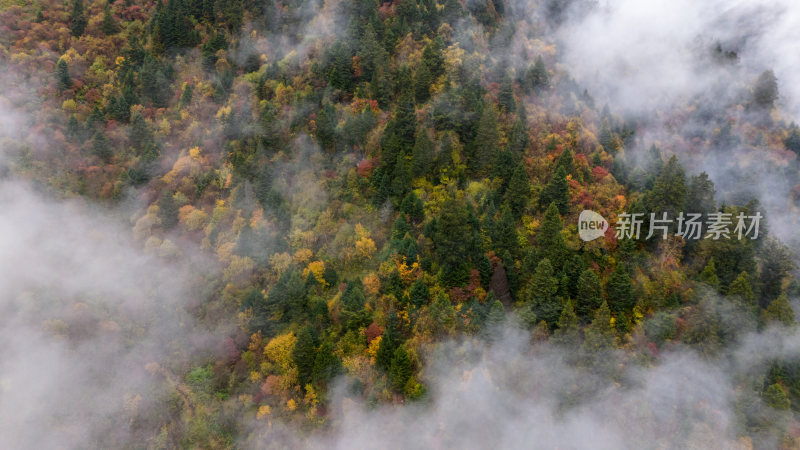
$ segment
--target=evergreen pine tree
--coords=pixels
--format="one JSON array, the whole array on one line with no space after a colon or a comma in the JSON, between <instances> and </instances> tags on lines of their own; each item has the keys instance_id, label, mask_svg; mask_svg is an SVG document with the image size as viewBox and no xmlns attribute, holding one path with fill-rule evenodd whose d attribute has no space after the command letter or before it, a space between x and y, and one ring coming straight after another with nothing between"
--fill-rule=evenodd
<instances>
[{"instance_id":1,"label":"evergreen pine tree","mask_svg":"<svg viewBox=\"0 0 800 450\"><path fill-rule=\"evenodd\" d=\"M728 286L727 295L744 306L751 311L755 311L757 307L754 294L752 288L749 274L746 272L741 272L737 278Z\"/></svg>"},{"instance_id":2,"label":"evergreen pine tree","mask_svg":"<svg viewBox=\"0 0 800 450\"><path fill-rule=\"evenodd\" d=\"M415 73L414 78L414 93L416 102L419 104L425 103L430 97L430 88L433 82L431 73L426 64L420 64Z\"/></svg>"},{"instance_id":3,"label":"evergreen pine tree","mask_svg":"<svg viewBox=\"0 0 800 450\"><path fill-rule=\"evenodd\" d=\"M65 59L62 57L57 62L55 75L56 77L58 88L61 90L68 89L72 87L72 80L69 74L68 65Z\"/></svg>"},{"instance_id":4,"label":"evergreen pine tree","mask_svg":"<svg viewBox=\"0 0 800 450\"><path fill-rule=\"evenodd\" d=\"M519 218L523 215L530 195L530 185L528 176L522 163L520 163L514 170L508 185L505 195L506 200L514 217Z\"/></svg>"},{"instance_id":5,"label":"evergreen pine tree","mask_svg":"<svg viewBox=\"0 0 800 450\"><path fill-rule=\"evenodd\" d=\"M555 327L557 321L560 315L562 308L561 301L555 296L558 289L559 281L554 275L553 268L549 260L544 258L537 266L533 275L526 285L523 295L523 302L530 305L532 311L538 319L546 322L551 328Z\"/></svg>"},{"instance_id":6,"label":"evergreen pine tree","mask_svg":"<svg viewBox=\"0 0 800 450\"><path fill-rule=\"evenodd\" d=\"M113 151L109 142L105 135L102 131L99 130L95 132L92 141L92 153L94 154L104 162L109 162L113 155Z\"/></svg>"},{"instance_id":7,"label":"evergreen pine tree","mask_svg":"<svg viewBox=\"0 0 800 450\"><path fill-rule=\"evenodd\" d=\"M609 305L615 313L627 313L631 311L635 304L634 292L630 277L628 273L619 263L609 276L606 286L606 291Z\"/></svg>"},{"instance_id":8,"label":"evergreen pine tree","mask_svg":"<svg viewBox=\"0 0 800 450\"><path fill-rule=\"evenodd\" d=\"M73 6L70 18L70 31L74 37L79 37L83 34L88 22L84 9L83 0L73 0Z\"/></svg>"},{"instance_id":9,"label":"evergreen pine tree","mask_svg":"<svg viewBox=\"0 0 800 450\"><path fill-rule=\"evenodd\" d=\"M405 348L401 345L395 350L390 364L389 375L390 380L394 388L399 391L404 391L405 386L412 374L412 367L411 360Z\"/></svg>"},{"instance_id":10,"label":"evergreen pine tree","mask_svg":"<svg viewBox=\"0 0 800 450\"><path fill-rule=\"evenodd\" d=\"M700 274L698 280L704 283L711 287L715 290L718 290L720 286L720 281L717 275L713 256L709 260L707 264Z\"/></svg>"},{"instance_id":11,"label":"evergreen pine tree","mask_svg":"<svg viewBox=\"0 0 800 450\"><path fill-rule=\"evenodd\" d=\"M500 139L500 132L498 126L498 119L497 112L494 106L491 104L484 106L482 114L478 123L477 133L475 138L471 145L471 158L467 163L474 175L479 176L485 176L489 174L493 157L498 150Z\"/></svg>"},{"instance_id":12,"label":"evergreen pine tree","mask_svg":"<svg viewBox=\"0 0 800 450\"><path fill-rule=\"evenodd\" d=\"M159 216L162 229L168 230L174 227L178 222L178 210L179 208L173 197L173 193L167 190L163 190L159 204Z\"/></svg>"},{"instance_id":13,"label":"evergreen pine tree","mask_svg":"<svg viewBox=\"0 0 800 450\"><path fill-rule=\"evenodd\" d=\"M312 380L315 386L325 387L328 381L334 378L341 372L341 362L333 352L334 348L332 343L326 339L321 345L315 357L312 372Z\"/></svg>"},{"instance_id":14,"label":"evergreen pine tree","mask_svg":"<svg viewBox=\"0 0 800 450\"><path fill-rule=\"evenodd\" d=\"M512 112L516 110L516 103L514 97L513 84L510 75L505 74L501 83L498 95L498 104L503 111L507 113Z\"/></svg>"},{"instance_id":15,"label":"evergreen pine tree","mask_svg":"<svg viewBox=\"0 0 800 450\"><path fill-rule=\"evenodd\" d=\"M431 169L434 157L434 145L425 129L420 129L417 134L412 152L412 174L414 178L424 177Z\"/></svg>"},{"instance_id":16,"label":"evergreen pine tree","mask_svg":"<svg viewBox=\"0 0 800 450\"><path fill-rule=\"evenodd\" d=\"M428 303L430 297L430 293L428 288L422 280L421 277L416 280L411 289L409 293L409 298L412 305L419 307Z\"/></svg>"},{"instance_id":17,"label":"evergreen pine tree","mask_svg":"<svg viewBox=\"0 0 800 450\"><path fill-rule=\"evenodd\" d=\"M539 204L543 208L552 203L555 204L558 210L562 214L567 214L569 211L569 186L566 177L567 173L564 167L557 167L553 176L547 185L543 189L540 195Z\"/></svg>"},{"instance_id":18,"label":"evergreen pine tree","mask_svg":"<svg viewBox=\"0 0 800 450\"><path fill-rule=\"evenodd\" d=\"M797 325L794 312L788 300L788 296L784 293L770 303L763 313L763 323L766 325L775 323L793 327Z\"/></svg>"},{"instance_id":19,"label":"evergreen pine tree","mask_svg":"<svg viewBox=\"0 0 800 450\"><path fill-rule=\"evenodd\" d=\"M557 323L557 328L553 336L554 342L564 346L574 345L578 343L579 335L578 318L575 311L574 303L572 299L567 299L564 305Z\"/></svg>"},{"instance_id":20,"label":"evergreen pine tree","mask_svg":"<svg viewBox=\"0 0 800 450\"><path fill-rule=\"evenodd\" d=\"M106 3L104 6L103 14L103 18L100 27L101 31L108 36L114 35L119 32L119 28L115 20L111 11L110 4Z\"/></svg>"},{"instance_id":21,"label":"evergreen pine tree","mask_svg":"<svg viewBox=\"0 0 800 450\"><path fill-rule=\"evenodd\" d=\"M316 358L316 352L314 338L310 327L307 326L300 329L297 334L297 339L294 347L291 352L292 360L297 368L297 378L299 386L304 386L311 382Z\"/></svg>"},{"instance_id":22,"label":"evergreen pine tree","mask_svg":"<svg viewBox=\"0 0 800 450\"><path fill-rule=\"evenodd\" d=\"M577 294L577 302L576 311L579 317L586 321L592 317L594 311L603 304L602 289L599 278L592 269L587 269L582 272L578 281Z\"/></svg>"},{"instance_id":23,"label":"evergreen pine tree","mask_svg":"<svg viewBox=\"0 0 800 450\"><path fill-rule=\"evenodd\" d=\"M542 251L543 256L547 258L557 272L561 271L569 255L569 250L561 233L563 226L558 210L555 204L551 204L545 213L545 217L537 232L537 241Z\"/></svg>"},{"instance_id":24,"label":"evergreen pine tree","mask_svg":"<svg viewBox=\"0 0 800 450\"><path fill-rule=\"evenodd\" d=\"M397 347L397 343L394 336L394 332L391 327L387 327L381 338L375 357L376 365L380 368L389 372L394 353Z\"/></svg>"}]
</instances>

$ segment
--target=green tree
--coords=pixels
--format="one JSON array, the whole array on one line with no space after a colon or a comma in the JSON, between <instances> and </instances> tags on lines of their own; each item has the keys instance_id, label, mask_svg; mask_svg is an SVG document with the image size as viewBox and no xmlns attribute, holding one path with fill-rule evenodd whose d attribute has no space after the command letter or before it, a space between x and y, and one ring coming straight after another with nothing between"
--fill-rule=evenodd
<instances>
[{"instance_id":1,"label":"green tree","mask_svg":"<svg viewBox=\"0 0 800 450\"><path fill-rule=\"evenodd\" d=\"M559 280L554 275L553 267L550 262L546 257L539 262L533 275L528 282L523 293L523 303L531 305L531 310L539 320L543 320L552 328L554 328L562 310L562 304L556 296L559 285Z\"/></svg>"},{"instance_id":2,"label":"green tree","mask_svg":"<svg viewBox=\"0 0 800 450\"><path fill-rule=\"evenodd\" d=\"M103 18L100 27L101 31L108 36L114 35L119 32L119 28L115 20L111 11L110 4L107 2L104 6L103 14Z\"/></svg>"},{"instance_id":3,"label":"green tree","mask_svg":"<svg viewBox=\"0 0 800 450\"><path fill-rule=\"evenodd\" d=\"M385 66L389 57L385 49L379 43L375 29L371 23L366 25L362 38L360 40L360 47L357 53L361 62L360 66L362 73L362 79L371 80L376 76L380 68Z\"/></svg>"},{"instance_id":4,"label":"green tree","mask_svg":"<svg viewBox=\"0 0 800 450\"><path fill-rule=\"evenodd\" d=\"M316 358L316 354L315 343L311 328L307 326L300 329L297 333L297 339L294 347L291 352L292 360L298 370L297 378L299 386L304 386L311 382Z\"/></svg>"},{"instance_id":5,"label":"green tree","mask_svg":"<svg viewBox=\"0 0 800 450\"><path fill-rule=\"evenodd\" d=\"M498 97L498 104L502 110L507 113L516 110L516 103L514 98L513 83L509 74L505 74L499 88Z\"/></svg>"},{"instance_id":6,"label":"green tree","mask_svg":"<svg viewBox=\"0 0 800 450\"><path fill-rule=\"evenodd\" d=\"M398 344L394 336L394 332L392 328L387 326L387 327L381 338L378 349L376 353L376 365L380 368L386 371L390 370L395 351L398 347Z\"/></svg>"},{"instance_id":7,"label":"green tree","mask_svg":"<svg viewBox=\"0 0 800 450\"><path fill-rule=\"evenodd\" d=\"M628 273L621 264L618 264L609 276L606 286L606 292L610 307L616 313L627 313L631 311L635 304L635 300L633 288L630 277Z\"/></svg>"},{"instance_id":8,"label":"green tree","mask_svg":"<svg viewBox=\"0 0 800 450\"><path fill-rule=\"evenodd\" d=\"M517 117L512 126L508 138L508 150L510 151L514 158L519 159L523 156L530 143L530 137L528 127L526 110L523 102L518 107L516 116Z\"/></svg>"},{"instance_id":9,"label":"green tree","mask_svg":"<svg viewBox=\"0 0 800 450\"><path fill-rule=\"evenodd\" d=\"M425 218L423 203L412 190L402 201L400 207L400 211L405 214L410 222L417 224L421 223Z\"/></svg>"},{"instance_id":10,"label":"green tree","mask_svg":"<svg viewBox=\"0 0 800 450\"><path fill-rule=\"evenodd\" d=\"M392 130L398 137L402 145L406 147L411 147L414 143L416 135L417 123L416 116L416 112L413 99L409 91L404 90L398 100L393 121L394 125Z\"/></svg>"},{"instance_id":11,"label":"green tree","mask_svg":"<svg viewBox=\"0 0 800 450\"><path fill-rule=\"evenodd\" d=\"M455 319L456 313L455 309L449 300L441 293L431 305L429 312L434 324L434 333L439 336L448 334L450 330L452 330L455 323Z\"/></svg>"},{"instance_id":12,"label":"green tree","mask_svg":"<svg viewBox=\"0 0 800 450\"><path fill-rule=\"evenodd\" d=\"M612 318L608 304L604 301L599 308L595 311L593 319L590 325L584 328L584 339L580 351L580 358L582 365L589 368L597 374L608 375L613 372L614 364L613 355L608 354L615 348L616 338L616 333L615 328L611 320Z\"/></svg>"},{"instance_id":13,"label":"green tree","mask_svg":"<svg viewBox=\"0 0 800 450\"><path fill-rule=\"evenodd\" d=\"M516 225L513 215L508 207L504 205L501 211L500 220L495 223L492 232L492 243L497 254L502 255L506 253L513 255L518 253L519 244L518 243ZM512 262L506 261L507 265Z\"/></svg>"},{"instance_id":14,"label":"green tree","mask_svg":"<svg viewBox=\"0 0 800 450\"><path fill-rule=\"evenodd\" d=\"M471 221L471 216L465 203L461 200L449 198L444 203L433 228L432 237L435 253L440 265L440 278L445 286L458 286L464 283L468 278L469 264L473 251L478 245L475 225Z\"/></svg>"},{"instance_id":15,"label":"green tree","mask_svg":"<svg viewBox=\"0 0 800 450\"><path fill-rule=\"evenodd\" d=\"M167 190L163 190L159 204L159 215L161 227L166 230L173 228L178 222L178 211L179 207L174 199L173 193Z\"/></svg>"},{"instance_id":16,"label":"green tree","mask_svg":"<svg viewBox=\"0 0 800 450\"><path fill-rule=\"evenodd\" d=\"M478 125L476 136L470 147L468 166L474 175L479 176L485 176L489 174L493 157L499 148L500 138L500 133L498 125L498 116L497 111L493 105L489 104L484 106Z\"/></svg>"},{"instance_id":17,"label":"green tree","mask_svg":"<svg viewBox=\"0 0 800 450\"><path fill-rule=\"evenodd\" d=\"M562 214L567 214L569 211L569 186L566 177L567 173L563 167L557 167L554 174L549 182L543 189L540 195L539 202L540 206L544 208L548 205L555 204L558 211Z\"/></svg>"},{"instance_id":18,"label":"green tree","mask_svg":"<svg viewBox=\"0 0 800 450\"><path fill-rule=\"evenodd\" d=\"M495 299L491 292L489 296L486 300L490 307L482 325L482 334L490 341L494 340L500 335L501 331L500 327L505 319L505 309L503 305L500 301Z\"/></svg>"},{"instance_id":19,"label":"green tree","mask_svg":"<svg viewBox=\"0 0 800 450\"><path fill-rule=\"evenodd\" d=\"M321 345L314 360L312 372L312 380L315 386L325 387L328 381L334 378L341 372L341 362L337 356L333 353L334 348L332 343L326 339Z\"/></svg>"},{"instance_id":20,"label":"green tree","mask_svg":"<svg viewBox=\"0 0 800 450\"><path fill-rule=\"evenodd\" d=\"M529 68L524 75L523 86L527 92L539 92L548 88L550 84L550 76L546 66L541 57L542 56L538 56L533 64Z\"/></svg>"},{"instance_id":21,"label":"green tree","mask_svg":"<svg viewBox=\"0 0 800 450\"><path fill-rule=\"evenodd\" d=\"M699 281L703 282L711 287L716 290L718 290L720 286L720 281L718 275L717 277L715 262L712 256L704 268L699 275Z\"/></svg>"},{"instance_id":22,"label":"green tree","mask_svg":"<svg viewBox=\"0 0 800 450\"><path fill-rule=\"evenodd\" d=\"M153 135L141 113L137 111L132 115L130 128L128 134L129 142L131 146L136 152L137 154L142 152L149 145L153 145Z\"/></svg>"},{"instance_id":23,"label":"green tree","mask_svg":"<svg viewBox=\"0 0 800 450\"><path fill-rule=\"evenodd\" d=\"M569 175L571 174L574 176L576 173L574 161L574 155L573 151L568 148L562 151L556 163L554 171L560 168L564 169L565 174Z\"/></svg>"},{"instance_id":24,"label":"green tree","mask_svg":"<svg viewBox=\"0 0 800 450\"><path fill-rule=\"evenodd\" d=\"M419 307L428 303L430 297L430 293L428 288L422 280L422 276L416 280L411 289L409 293L409 298L412 305Z\"/></svg>"},{"instance_id":25,"label":"green tree","mask_svg":"<svg viewBox=\"0 0 800 450\"><path fill-rule=\"evenodd\" d=\"M766 109L771 109L778 97L778 89L777 78L772 70L767 70L760 75L753 87L753 102L758 107Z\"/></svg>"},{"instance_id":26,"label":"green tree","mask_svg":"<svg viewBox=\"0 0 800 450\"><path fill-rule=\"evenodd\" d=\"M757 306L755 302L755 296L753 292L751 283L750 276L747 272L741 272L737 278L730 284L727 290L727 294L743 306L752 311L756 310Z\"/></svg>"},{"instance_id":27,"label":"green tree","mask_svg":"<svg viewBox=\"0 0 800 450\"><path fill-rule=\"evenodd\" d=\"M405 348L401 345L395 350L390 364L389 375L390 380L394 388L399 391L404 391L405 386L412 374L412 365L411 360Z\"/></svg>"},{"instance_id":28,"label":"green tree","mask_svg":"<svg viewBox=\"0 0 800 450\"><path fill-rule=\"evenodd\" d=\"M537 232L537 241L542 251L543 256L550 261L555 271L559 272L564 266L570 252L561 233L563 226L558 210L554 203L551 203L545 213L545 217Z\"/></svg>"},{"instance_id":29,"label":"green tree","mask_svg":"<svg viewBox=\"0 0 800 450\"><path fill-rule=\"evenodd\" d=\"M794 312L785 293L784 293L770 303L763 313L763 321L765 325L775 323L793 327L797 325Z\"/></svg>"},{"instance_id":30,"label":"green tree","mask_svg":"<svg viewBox=\"0 0 800 450\"><path fill-rule=\"evenodd\" d=\"M780 410L788 410L791 403L786 391L784 389L780 384L775 383L768 386L764 393L764 401L771 407Z\"/></svg>"},{"instance_id":31,"label":"green tree","mask_svg":"<svg viewBox=\"0 0 800 450\"><path fill-rule=\"evenodd\" d=\"M794 152L796 154L800 155L800 128L794 123L792 123L787 136L784 140L784 144L787 150Z\"/></svg>"},{"instance_id":32,"label":"green tree","mask_svg":"<svg viewBox=\"0 0 800 450\"><path fill-rule=\"evenodd\" d=\"M420 64L415 72L414 79L414 93L416 102L419 104L425 103L430 97L430 88L433 81L431 72L426 64Z\"/></svg>"},{"instance_id":33,"label":"green tree","mask_svg":"<svg viewBox=\"0 0 800 450\"><path fill-rule=\"evenodd\" d=\"M412 152L412 162L411 164L412 174L414 178L418 178L426 176L431 170L434 158L434 145L429 136L427 130L420 129L417 134Z\"/></svg>"},{"instance_id":34,"label":"green tree","mask_svg":"<svg viewBox=\"0 0 800 450\"><path fill-rule=\"evenodd\" d=\"M508 185L505 195L506 200L514 217L518 219L523 215L530 195L530 185L528 176L523 164L521 162L514 170Z\"/></svg>"},{"instance_id":35,"label":"green tree","mask_svg":"<svg viewBox=\"0 0 800 450\"><path fill-rule=\"evenodd\" d=\"M654 212L659 219L664 212L668 213L668 218L674 218L685 209L686 203L687 190L685 172L683 168L674 154L662 169L659 174L655 179L652 189L646 193L644 200L647 211ZM689 211L693 213L696 211Z\"/></svg>"},{"instance_id":36,"label":"green tree","mask_svg":"<svg viewBox=\"0 0 800 450\"><path fill-rule=\"evenodd\" d=\"M434 80L444 74L445 64L445 60L441 53L441 49L442 45L441 40L437 37L434 41L425 46L422 55L422 64L426 66L433 77Z\"/></svg>"},{"instance_id":37,"label":"green tree","mask_svg":"<svg viewBox=\"0 0 800 450\"><path fill-rule=\"evenodd\" d=\"M83 0L73 0L72 12L70 16L70 28L71 34L75 37L79 37L83 34L88 22L84 9Z\"/></svg>"},{"instance_id":38,"label":"green tree","mask_svg":"<svg viewBox=\"0 0 800 450\"><path fill-rule=\"evenodd\" d=\"M276 312L274 304L267 301L260 289L254 287L248 290L241 303L241 310L245 310L250 309L253 314L249 324L250 331L254 333L260 331L267 336L273 336L277 330L275 328L276 323L273 319Z\"/></svg>"},{"instance_id":39,"label":"green tree","mask_svg":"<svg viewBox=\"0 0 800 450\"><path fill-rule=\"evenodd\" d=\"M110 143L102 131L99 130L95 132L92 141L92 152L99 158L104 162L108 163L113 156L113 151Z\"/></svg>"},{"instance_id":40,"label":"green tree","mask_svg":"<svg viewBox=\"0 0 800 450\"><path fill-rule=\"evenodd\" d=\"M707 173L704 172L699 175L693 176L690 180L686 197L686 212L691 213L699 213L706 214L716 210L715 191L714 183L709 178Z\"/></svg>"},{"instance_id":41,"label":"green tree","mask_svg":"<svg viewBox=\"0 0 800 450\"><path fill-rule=\"evenodd\" d=\"M286 325L300 322L307 319L310 313L306 293L306 284L300 272L297 268L293 267L282 273L277 282L270 290L268 299L269 303L277 309L281 323ZM342 312L343 320L346 312Z\"/></svg>"},{"instance_id":42,"label":"green tree","mask_svg":"<svg viewBox=\"0 0 800 450\"><path fill-rule=\"evenodd\" d=\"M557 323L557 328L553 336L555 343L566 346L577 344L579 337L578 317L575 311L574 301L568 298L564 305Z\"/></svg>"},{"instance_id":43,"label":"green tree","mask_svg":"<svg viewBox=\"0 0 800 450\"><path fill-rule=\"evenodd\" d=\"M588 320L596 309L603 304L602 289L599 277L590 269L586 269L581 274L578 281L577 292L577 302L576 311L579 317L584 320Z\"/></svg>"},{"instance_id":44,"label":"green tree","mask_svg":"<svg viewBox=\"0 0 800 450\"><path fill-rule=\"evenodd\" d=\"M189 84L186 84L180 96L178 104L179 108L184 108L190 104L192 100L193 96L193 85Z\"/></svg>"},{"instance_id":45,"label":"green tree","mask_svg":"<svg viewBox=\"0 0 800 450\"><path fill-rule=\"evenodd\" d=\"M57 62L55 75L58 87L61 90L68 89L72 87L72 80L70 76L67 61L63 58L59 58L58 62Z\"/></svg>"},{"instance_id":46,"label":"green tree","mask_svg":"<svg viewBox=\"0 0 800 450\"><path fill-rule=\"evenodd\" d=\"M784 279L796 266L787 247L775 239L771 238L766 241L760 253L761 257L760 281L762 288L761 306L764 306L770 301L776 298L780 294Z\"/></svg>"}]
</instances>

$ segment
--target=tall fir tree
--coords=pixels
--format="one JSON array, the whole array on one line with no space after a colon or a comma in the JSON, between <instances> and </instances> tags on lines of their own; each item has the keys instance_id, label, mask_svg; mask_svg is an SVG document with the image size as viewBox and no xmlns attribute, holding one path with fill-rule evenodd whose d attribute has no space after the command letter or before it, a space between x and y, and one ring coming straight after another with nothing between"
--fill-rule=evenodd
<instances>
[{"instance_id":1,"label":"tall fir tree","mask_svg":"<svg viewBox=\"0 0 800 450\"><path fill-rule=\"evenodd\" d=\"M73 83L69 73L68 62L62 57L57 62L55 75L57 83L58 88L62 90L71 88Z\"/></svg>"},{"instance_id":2,"label":"tall fir tree","mask_svg":"<svg viewBox=\"0 0 800 450\"><path fill-rule=\"evenodd\" d=\"M75 37L80 37L84 32L88 22L84 9L83 0L73 0L72 11L70 17L70 28L71 34Z\"/></svg>"},{"instance_id":3,"label":"tall fir tree","mask_svg":"<svg viewBox=\"0 0 800 450\"><path fill-rule=\"evenodd\" d=\"M519 218L523 215L530 196L530 185L528 176L523 164L519 163L515 168L510 180L505 194L505 198L514 217Z\"/></svg>"},{"instance_id":4,"label":"tall fir tree","mask_svg":"<svg viewBox=\"0 0 800 450\"><path fill-rule=\"evenodd\" d=\"M557 167L553 176L549 182L540 193L539 203L542 208L554 203L561 214L567 214L569 211L569 186L566 177L567 173L564 167Z\"/></svg>"}]
</instances>

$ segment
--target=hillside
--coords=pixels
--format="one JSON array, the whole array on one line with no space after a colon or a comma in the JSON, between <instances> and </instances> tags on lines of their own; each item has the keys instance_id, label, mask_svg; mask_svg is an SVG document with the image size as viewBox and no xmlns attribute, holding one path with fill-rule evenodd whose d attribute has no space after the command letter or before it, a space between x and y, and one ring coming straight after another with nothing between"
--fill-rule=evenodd
<instances>
[{"instance_id":1,"label":"hillside","mask_svg":"<svg viewBox=\"0 0 800 450\"><path fill-rule=\"evenodd\" d=\"M800 295L797 273L800 132L793 59L771 57L786 23L768 7L725 7L705 22L688 22L696 7L668 6L664 36L636 22L649 13L635 2L468 0L327 1L141 0L0 1L0 196L1 340L0 445L5 448L409 448L572 447L629 448L800 448L800 358L794 303ZM599 213L610 225L598 239L582 240L578 217L584 209ZM657 218L699 213L707 227L693 237L676 219L657 229ZM642 214L641 234L634 237L619 231L631 214ZM729 232L715 238L708 225L727 216Z\"/></svg>"}]
</instances>

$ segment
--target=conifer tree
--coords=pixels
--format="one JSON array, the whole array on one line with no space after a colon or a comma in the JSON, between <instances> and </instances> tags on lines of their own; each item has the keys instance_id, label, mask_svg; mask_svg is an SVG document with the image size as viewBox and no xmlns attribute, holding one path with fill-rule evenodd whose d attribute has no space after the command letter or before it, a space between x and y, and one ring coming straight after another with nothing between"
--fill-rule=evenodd
<instances>
[{"instance_id":1,"label":"conifer tree","mask_svg":"<svg viewBox=\"0 0 800 450\"><path fill-rule=\"evenodd\" d=\"M434 159L433 144L426 130L420 129L417 134L412 152L412 173L414 178L424 177L430 170Z\"/></svg>"},{"instance_id":2,"label":"conifer tree","mask_svg":"<svg viewBox=\"0 0 800 450\"><path fill-rule=\"evenodd\" d=\"M553 336L555 343L565 346L574 345L578 343L579 335L578 318L575 309L573 299L567 299L564 305L557 323L557 328Z\"/></svg>"},{"instance_id":3,"label":"conifer tree","mask_svg":"<svg viewBox=\"0 0 800 450\"><path fill-rule=\"evenodd\" d=\"M599 278L593 270L587 269L581 273L578 283L577 292L577 302L576 311L579 317L585 320L591 319L593 312L603 303L602 293L602 289Z\"/></svg>"},{"instance_id":4,"label":"conifer tree","mask_svg":"<svg viewBox=\"0 0 800 450\"><path fill-rule=\"evenodd\" d=\"M631 283L631 279L628 273L623 266L618 264L609 276L606 286L606 291L609 304L612 309L615 313L627 313L631 311L634 306L635 302L633 287Z\"/></svg>"},{"instance_id":5,"label":"conifer tree","mask_svg":"<svg viewBox=\"0 0 800 450\"><path fill-rule=\"evenodd\" d=\"M567 214L569 211L569 186L566 177L567 173L564 167L557 167L553 176L547 185L543 189L540 195L539 203L542 208L554 203L561 214Z\"/></svg>"},{"instance_id":6,"label":"conifer tree","mask_svg":"<svg viewBox=\"0 0 800 450\"><path fill-rule=\"evenodd\" d=\"M542 255L549 260L556 271L561 271L566 261L569 254L569 250L561 233L563 226L558 210L555 204L551 204L545 213L545 217L537 232L537 241L542 250Z\"/></svg>"},{"instance_id":7,"label":"conifer tree","mask_svg":"<svg viewBox=\"0 0 800 450\"><path fill-rule=\"evenodd\" d=\"M774 323L781 324L785 326L796 326L797 324L794 312L788 300L787 294L783 293L776 299L772 301L763 313L763 321L765 325Z\"/></svg>"},{"instance_id":8,"label":"conifer tree","mask_svg":"<svg viewBox=\"0 0 800 450\"><path fill-rule=\"evenodd\" d=\"M493 158L498 149L500 141L500 132L498 126L498 120L497 111L492 104L484 106L482 114L478 123L477 133L474 142L472 143L471 160L468 161L468 165L473 173L477 176L485 176L489 174Z\"/></svg>"},{"instance_id":9,"label":"conifer tree","mask_svg":"<svg viewBox=\"0 0 800 450\"><path fill-rule=\"evenodd\" d=\"M179 208L173 197L173 193L167 190L163 190L159 204L159 216L162 229L168 230L174 227L178 222L178 210Z\"/></svg>"},{"instance_id":10,"label":"conifer tree","mask_svg":"<svg viewBox=\"0 0 800 450\"><path fill-rule=\"evenodd\" d=\"M70 18L70 31L74 37L79 37L83 34L88 22L84 9L83 0L73 0L73 6Z\"/></svg>"},{"instance_id":11,"label":"conifer tree","mask_svg":"<svg viewBox=\"0 0 800 450\"><path fill-rule=\"evenodd\" d=\"M298 383L301 387L311 382L316 358L316 352L314 339L310 327L303 327L298 331L295 345L291 352L292 360L298 371L297 375Z\"/></svg>"},{"instance_id":12,"label":"conifer tree","mask_svg":"<svg viewBox=\"0 0 800 450\"><path fill-rule=\"evenodd\" d=\"M419 104L425 103L430 97L430 88L433 81L430 71L426 64L420 64L415 73L414 78L414 93L416 102Z\"/></svg>"},{"instance_id":13,"label":"conifer tree","mask_svg":"<svg viewBox=\"0 0 800 450\"><path fill-rule=\"evenodd\" d=\"M405 348L401 344L394 352L391 362L389 372L389 376L393 386L397 391L402 391L412 374L412 365L411 360Z\"/></svg>"},{"instance_id":14,"label":"conifer tree","mask_svg":"<svg viewBox=\"0 0 800 450\"><path fill-rule=\"evenodd\" d=\"M119 32L119 28L115 20L111 11L110 4L106 3L104 6L103 14L103 18L100 27L101 31L105 34L109 36L113 35Z\"/></svg>"},{"instance_id":15,"label":"conifer tree","mask_svg":"<svg viewBox=\"0 0 800 450\"><path fill-rule=\"evenodd\" d=\"M728 286L727 295L736 301L739 302L749 310L754 311L757 307L754 294L752 288L750 275L746 272L742 271L732 283Z\"/></svg>"},{"instance_id":16,"label":"conifer tree","mask_svg":"<svg viewBox=\"0 0 800 450\"><path fill-rule=\"evenodd\" d=\"M559 281L554 275L553 268L549 260L545 258L538 264L534 273L525 288L523 295L523 302L531 305L531 310L539 320L545 321L551 328L555 327L557 321L560 315L562 308L561 301L555 296L558 289Z\"/></svg>"},{"instance_id":17,"label":"conifer tree","mask_svg":"<svg viewBox=\"0 0 800 450\"><path fill-rule=\"evenodd\" d=\"M508 185L505 195L506 200L514 217L519 218L523 215L530 195L530 185L528 176L522 163L520 163L514 170Z\"/></svg>"},{"instance_id":18,"label":"conifer tree","mask_svg":"<svg viewBox=\"0 0 800 450\"><path fill-rule=\"evenodd\" d=\"M718 275L717 277L716 269L713 256L709 260L707 264L700 274L698 280L704 283L716 290L718 290L720 286L720 281Z\"/></svg>"},{"instance_id":19,"label":"conifer tree","mask_svg":"<svg viewBox=\"0 0 800 450\"><path fill-rule=\"evenodd\" d=\"M56 67L56 71L55 75L56 77L58 88L61 90L68 89L72 87L72 80L69 73L68 65L66 61L63 57L58 60Z\"/></svg>"},{"instance_id":20,"label":"conifer tree","mask_svg":"<svg viewBox=\"0 0 800 450\"><path fill-rule=\"evenodd\" d=\"M419 307L428 303L429 302L430 294L429 290L427 286L421 277L416 280L411 289L409 293L409 298L412 305Z\"/></svg>"},{"instance_id":21,"label":"conifer tree","mask_svg":"<svg viewBox=\"0 0 800 450\"><path fill-rule=\"evenodd\" d=\"M513 84L510 75L505 74L501 83L498 95L498 104L503 111L507 113L512 112L516 110L516 103L514 97Z\"/></svg>"},{"instance_id":22,"label":"conifer tree","mask_svg":"<svg viewBox=\"0 0 800 450\"><path fill-rule=\"evenodd\" d=\"M329 381L338 375L341 371L341 362L333 352L334 348L330 340L325 340L321 345L315 356L312 372L312 380L315 386L325 387Z\"/></svg>"}]
</instances>

